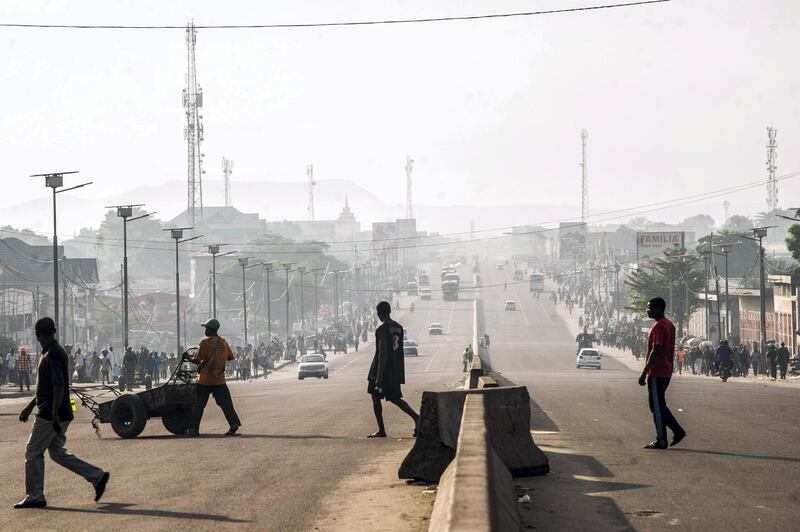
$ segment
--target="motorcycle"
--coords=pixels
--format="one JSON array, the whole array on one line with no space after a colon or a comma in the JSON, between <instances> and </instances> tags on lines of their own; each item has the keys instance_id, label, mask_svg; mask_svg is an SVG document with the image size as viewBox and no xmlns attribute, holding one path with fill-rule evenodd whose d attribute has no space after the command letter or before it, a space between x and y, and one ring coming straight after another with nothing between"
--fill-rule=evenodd
<instances>
[{"instance_id":1,"label":"motorcycle","mask_svg":"<svg viewBox=\"0 0 800 532\"><path fill-rule=\"evenodd\" d=\"M410 312L413 313L414 311L414 305L412 302L410 305Z\"/></svg>"}]
</instances>

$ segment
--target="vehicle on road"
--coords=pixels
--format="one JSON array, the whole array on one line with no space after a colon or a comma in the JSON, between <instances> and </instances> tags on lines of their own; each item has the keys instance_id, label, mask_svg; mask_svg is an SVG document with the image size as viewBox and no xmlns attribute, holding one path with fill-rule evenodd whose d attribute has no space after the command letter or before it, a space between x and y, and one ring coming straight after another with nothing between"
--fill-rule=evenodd
<instances>
[{"instance_id":1,"label":"vehicle on road","mask_svg":"<svg viewBox=\"0 0 800 532\"><path fill-rule=\"evenodd\" d=\"M302 357L298 365L298 379L302 380L307 377L314 377L328 379L329 373L326 358L321 354L309 354Z\"/></svg>"},{"instance_id":2,"label":"vehicle on road","mask_svg":"<svg viewBox=\"0 0 800 532\"><path fill-rule=\"evenodd\" d=\"M418 286L417 282L413 281L408 281L407 286L408 295L417 295L418 293Z\"/></svg>"},{"instance_id":3,"label":"vehicle on road","mask_svg":"<svg viewBox=\"0 0 800 532\"><path fill-rule=\"evenodd\" d=\"M448 301L453 301L458 300L459 288L457 281L444 281L442 284L442 296L443 300Z\"/></svg>"},{"instance_id":4,"label":"vehicle on road","mask_svg":"<svg viewBox=\"0 0 800 532\"><path fill-rule=\"evenodd\" d=\"M529 276L529 291L534 292L542 292L544 289L544 274L540 273L530 273Z\"/></svg>"},{"instance_id":5,"label":"vehicle on road","mask_svg":"<svg viewBox=\"0 0 800 532\"><path fill-rule=\"evenodd\" d=\"M429 335L442 335L443 333L443 328L442 324L438 323L431 323L428 328Z\"/></svg>"},{"instance_id":6,"label":"vehicle on road","mask_svg":"<svg viewBox=\"0 0 800 532\"><path fill-rule=\"evenodd\" d=\"M576 368L587 367L593 367L601 370L601 360L602 356L597 349L583 348L578 353L576 361Z\"/></svg>"},{"instance_id":7,"label":"vehicle on road","mask_svg":"<svg viewBox=\"0 0 800 532\"><path fill-rule=\"evenodd\" d=\"M418 356L418 346L416 342L412 340L404 340L403 345L403 350L404 356Z\"/></svg>"},{"instance_id":8,"label":"vehicle on road","mask_svg":"<svg viewBox=\"0 0 800 532\"><path fill-rule=\"evenodd\" d=\"M419 295L421 300L431 300L432 298L432 294L431 289L426 287L423 287L419 289Z\"/></svg>"},{"instance_id":9,"label":"vehicle on road","mask_svg":"<svg viewBox=\"0 0 800 532\"><path fill-rule=\"evenodd\" d=\"M515 311L517 310L516 306L516 302L513 300L507 300L504 305L504 310L507 311Z\"/></svg>"},{"instance_id":10,"label":"vehicle on road","mask_svg":"<svg viewBox=\"0 0 800 532\"><path fill-rule=\"evenodd\" d=\"M419 286L421 287L430 285L429 277L427 273L423 272L418 275L418 279L417 281Z\"/></svg>"},{"instance_id":11,"label":"vehicle on road","mask_svg":"<svg viewBox=\"0 0 800 532\"><path fill-rule=\"evenodd\" d=\"M504 269L504 265L500 263L499 262L496 266L496 270L499 271L503 271Z\"/></svg>"},{"instance_id":12,"label":"vehicle on road","mask_svg":"<svg viewBox=\"0 0 800 532\"><path fill-rule=\"evenodd\" d=\"M196 367L190 360L197 348L190 348L184 355L170 377L162 385L136 393L121 393L109 385L98 394L90 394L84 389L70 388L70 393L79 398L80 402L94 414L92 425L100 436L99 423L110 423L113 431L121 438L136 438L144 429L148 420L160 417L165 428L172 434L183 435L193 422L193 409L197 399L197 374ZM111 401L98 402L110 393L115 397Z\"/></svg>"}]
</instances>

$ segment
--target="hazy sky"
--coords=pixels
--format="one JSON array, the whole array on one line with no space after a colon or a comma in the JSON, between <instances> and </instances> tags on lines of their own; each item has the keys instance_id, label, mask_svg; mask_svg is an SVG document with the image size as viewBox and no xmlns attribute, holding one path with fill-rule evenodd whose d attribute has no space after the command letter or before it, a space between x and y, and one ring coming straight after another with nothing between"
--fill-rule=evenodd
<instances>
[{"instance_id":1,"label":"hazy sky","mask_svg":"<svg viewBox=\"0 0 800 532\"><path fill-rule=\"evenodd\" d=\"M317 179L350 178L390 203L404 203L406 152L416 158L414 195L417 203L495 205L537 203L580 205L580 128L589 129L589 170L592 208L610 208L647 203L765 178L766 125L778 128L778 174L800 171L800 1L790 0L679 0L645 7L509 19L388 26L261 30L200 30L197 43L197 72L204 91L206 177L219 178L222 155L235 159L234 180L303 181L307 163L314 163ZM84 194L101 197L142 183L153 184L187 175L181 96L187 66L183 30L130 31L102 30L0 29L0 84L1 208L44 194L43 182L26 178L28 174L72 168L96 183ZM101 24L184 24L192 17L197 24L282 23L481 14L602 4L604 0L452 1L259 1L2 1L0 21L18 23ZM733 213L747 205L764 207L764 189L728 196ZM800 177L780 184L781 206L796 206ZM206 197L206 204L222 204L222 198Z\"/></svg>"}]
</instances>

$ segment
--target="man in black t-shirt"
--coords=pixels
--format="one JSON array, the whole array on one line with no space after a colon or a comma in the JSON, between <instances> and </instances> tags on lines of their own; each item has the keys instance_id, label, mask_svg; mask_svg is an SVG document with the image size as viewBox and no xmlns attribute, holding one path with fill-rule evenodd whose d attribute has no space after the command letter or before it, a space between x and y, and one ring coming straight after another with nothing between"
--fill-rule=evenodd
<instances>
[{"instance_id":1,"label":"man in black t-shirt","mask_svg":"<svg viewBox=\"0 0 800 532\"><path fill-rule=\"evenodd\" d=\"M381 301L377 306L377 314L382 324L375 331L376 343L376 350L368 375L368 393L372 395L373 408L379 430L367 437L373 438L386 436L382 412L381 398L397 406L414 420L416 426L420 416L402 398L401 386L404 381L403 327L390 318L391 307L387 301ZM416 436L416 427L413 435Z\"/></svg>"},{"instance_id":2,"label":"man in black t-shirt","mask_svg":"<svg viewBox=\"0 0 800 532\"><path fill-rule=\"evenodd\" d=\"M66 431L73 418L69 394L68 361L66 353L55 339L55 324L51 318L46 317L39 319L35 325L36 337L42 347L42 353L37 370L36 396L19 415L20 422L27 422L34 407L39 407L26 448L25 458L26 498L14 505L14 508L42 508L47 505L44 494L44 452L48 451L54 462L81 476L92 484L95 490L95 502L101 498L105 490L109 477L109 473L70 454L64 447L66 440Z\"/></svg>"}]
</instances>

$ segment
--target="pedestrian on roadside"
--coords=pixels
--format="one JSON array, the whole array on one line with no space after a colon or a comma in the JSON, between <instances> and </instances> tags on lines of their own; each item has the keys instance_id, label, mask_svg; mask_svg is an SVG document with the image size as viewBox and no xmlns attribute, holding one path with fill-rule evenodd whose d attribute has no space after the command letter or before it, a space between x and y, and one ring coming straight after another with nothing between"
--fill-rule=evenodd
<instances>
[{"instance_id":1,"label":"pedestrian on roadside","mask_svg":"<svg viewBox=\"0 0 800 532\"><path fill-rule=\"evenodd\" d=\"M23 392L23 383L25 384L28 392L30 391L30 376L32 369L32 364L30 356L24 347L20 347L20 354L17 362L18 378L18 383L20 392Z\"/></svg>"},{"instance_id":2,"label":"pedestrian on roadside","mask_svg":"<svg viewBox=\"0 0 800 532\"><path fill-rule=\"evenodd\" d=\"M19 416L20 422L27 422L35 406L38 410L25 451L25 473L26 497L13 508L44 508L47 504L44 491L44 453L47 449L52 460L58 464L81 476L92 484L95 490L95 501L99 501L104 493L110 474L105 471L74 456L65 449L66 432L73 418L69 395L68 362L66 353L55 339L56 330L54 321L47 316L38 320L35 325L35 333L38 341L42 347L42 354L38 367L36 394L32 401L23 409Z\"/></svg>"},{"instance_id":3,"label":"pedestrian on roadside","mask_svg":"<svg viewBox=\"0 0 800 532\"><path fill-rule=\"evenodd\" d=\"M761 363L762 361L762 355L760 351L757 346L754 346L751 356L751 363L753 371L754 377L758 377Z\"/></svg>"},{"instance_id":4,"label":"pedestrian on roadside","mask_svg":"<svg viewBox=\"0 0 800 532\"><path fill-rule=\"evenodd\" d=\"M767 349L767 360L769 364L769 371L770 379L774 381L777 377L777 363L778 355L777 350L774 343L770 343Z\"/></svg>"},{"instance_id":5,"label":"pedestrian on roadside","mask_svg":"<svg viewBox=\"0 0 800 532\"><path fill-rule=\"evenodd\" d=\"M108 354L103 354L100 359L100 370L101 384L111 384L110 376L112 372L112 368L110 360Z\"/></svg>"},{"instance_id":6,"label":"pedestrian on roadside","mask_svg":"<svg viewBox=\"0 0 800 532\"><path fill-rule=\"evenodd\" d=\"M8 381L16 384L20 383L17 374L17 357L16 353L12 351L7 355L6 362L8 370Z\"/></svg>"},{"instance_id":7,"label":"pedestrian on roadside","mask_svg":"<svg viewBox=\"0 0 800 532\"><path fill-rule=\"evenodd\" d=\"M790 357L790 353L788 348L786 347L785 342L781 342L780 347L777 351L777 363L780 369L780 378L785 381L786 377L788 368L788 362Z\"/></svg>"},{"instance_id":8,"label":"pedestrian on roadside","mask_svg":"<svg viewBox=\"0 0 800 532\"><path fill-rule=\"evenodd\" d=\"M673 431L673 438L669 445L675 446L686 437L686 432L680 425L667 406L665 396L673 371L673 356L675 341L675 326L665 317L666 303L663 298L657 297L649 301L647 307L647 316L655 321L648 334L646 362L638 382L642 386L647 385L649 406L652 413L656 429L657 439L643 447L647 449L667 449L667 428Z\"/></svg>"},{"instance_id":9,"label":"pedestrian on roadside","mask_svg":"<svg viewBox=\"0 0 800 532\"><path fill-rule=\"evenodd\" d=\"M138 355L132 349L132 347L128 346L123 357L122 366L122 370L125 382L125 388L131 392L134 384L135 372L138 361Z\"/></svg>"},{"instance_id":10,"label":"pedestrian on roadside","mask_svg":"<svg viewBox=\"0 0 800 532\"><path fill-rule=\"evenodd\" d=\"M683 348L679 348L676 355L676 358L678 370L679 375L682 375L682 370L684 363L684 361L685 353Z\"/></svg>"},{"instance_id":11,"label":"pedestrian on roadside","mask_svg":"<svg viewBox=\"0 0 800 532\"><path fill-rule=\"evenodd\" d=\"M218 335L220 324L218 320L212 318L201 324L205 329L205 336L201 341L195 356L191 361L198 365L197 400L195 405L193 426L187 430L186 435L198 436L202 418L209 396L213 395L216 403L222 410L229 425L229 429L225 436L237 436L241 423L233 404L230 392L225 379L225 370L227 362L234 360L234 355L227 341ZM184 353L183 357L188 359L188 353Z\"/></svg>"},{"instance_id":12,"label":"pedestrian on roadside","mask_svg":"<svg viewBox=\"0 0 800 532\"><path fill-rule=\"evenodd\" d=\"M419 416L402 397L401 385L405 383L403 344L403 326L390 318L391 306L387 301L380 301L376 308L378 319L383 323L375 330L375 354L368 373L368 387L367 391L372 397L373 410L379 429L367 438L386 437L381 400L385 400L392 403L414 420L415 425L414 436L416 436L416 427L419 420Z\"/></svg>"}]
</instances>

